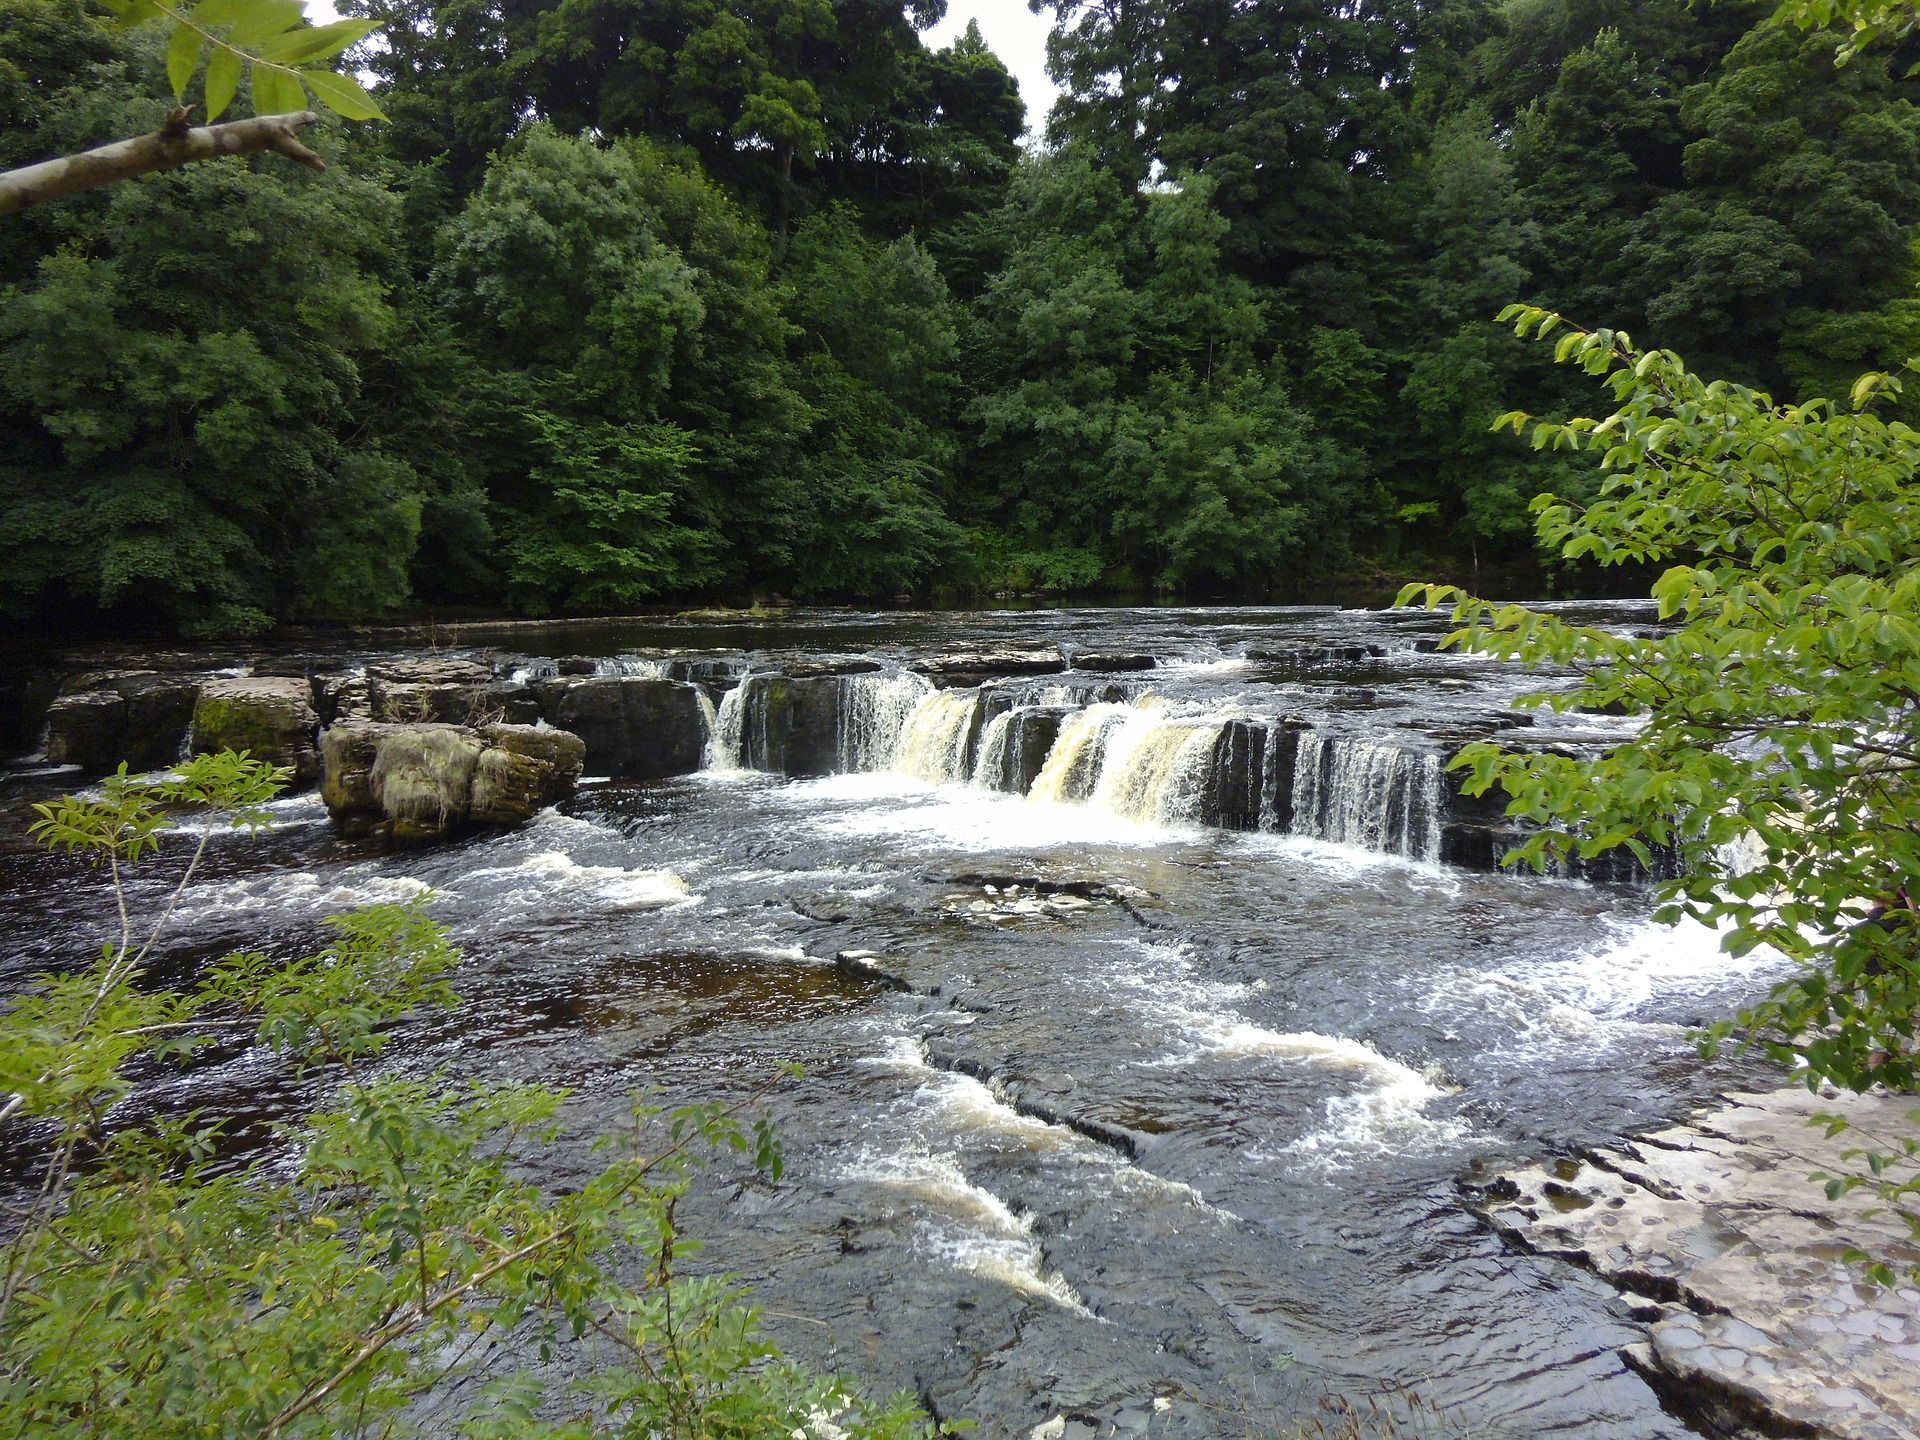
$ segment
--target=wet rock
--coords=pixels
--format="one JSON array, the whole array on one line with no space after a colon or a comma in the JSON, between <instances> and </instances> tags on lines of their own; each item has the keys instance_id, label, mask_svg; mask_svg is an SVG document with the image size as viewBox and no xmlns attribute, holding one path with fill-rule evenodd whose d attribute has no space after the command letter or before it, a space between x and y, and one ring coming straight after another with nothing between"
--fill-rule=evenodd
<instances>
[{"instance_id":1,"label":"wet rock","mask_svg":"<svg viewBox=\"0 0 1920 1440\"><path fill-rule=\"evenodd\" d=\"M40 748L48 709L60 690L58 673L49 666L15 664L0 672L0 755L24 754Z\"/></svg>"},{"instance_id":2,"label":"wet rock","mask_svg":"<svg viewBox=\"0 0 1920 1440\"><path fill-rule=\"evenodd\" d=\"M308 683L292 677L214 677L202 683L192 714L191 747L196 754L225 750L246 751L256 758L292 768L296 781L311 781L319 774L315 735L319 720Z\"/></svg>"},{"instance_id":3,"label":"wet rock","mask_svg":"<svg viewBox=\"0 0 1920 1440\"><path fill-rule=\"evenodd\" d=\"M598 665L595 660L584 657L562 657L555 664L555 674L564 677L592 676L598 673Z\"/></svg>"},{"instance_id":4,"label":"wet rock","mask_svg":"<svg viewBox=\"0 0 1920 1440\"><path fill-rule=\"evenodd\" d=\"M321 740L321 795L335 824L351 833L378 833L407 842L434 840L474 825L503 826L517 824L573 793L587 753L578 737L554 729L500 724L477 728L430 724L393 724L348 721L328 728Z\"/></svg>"},{"instance_id":5,"label":"wet rock","mask_svg":"<svg viewBox=\"0 0 1920 1440\"><path fill-rule=\"evenodd\" d=\"M1682 1408L1716 1414L1774 1432L1863 1440L1911 1440L1920 1422L1920 1288L1870 1289L1841 1257L1855 1246L1902 1268L1920 1258L1909 1231L1863 1190L1829 1199L1809 1174L1857 1170L1841 1153L1862 1140L1848 1132L1832 1138L1806 1121L1818 1111L1841 1112L1860 1132L1895 1136L1910 1132L1914 1096L1817 1096L1796 1090L1728 1096L1729 1107L1612 1150L1519 1173L1488 1212L1495 1226L1528 1249L1573 1260L1618 1285L1644 1313L1652 1296L1664 1301L1643 1345L1625 1356Z\"/></svg>"},{"instance_id":6,"label":"wet rock","mask_svg":"<svg viewBox=\"0 0 1920 1440\"><path fill-rule=\"evenodd\" d=\"M515 725L537 725L541 717L537 698L530 685L502 680L491 683L480 692L480 711L484 723L503 723Z\"/></svg>"},{"instance_id":7,"label":"wet rock","mask_svg":"<svg viewBox=\"0 0 1920 1440\"><path fill-rule=\"evenodd\" d=\"M785 674L755 674L744 679L742 705L746 720L741 730L740 763L745 767L798 777L828 775L839 770L839 741L845 688L839 675L797 676Z\"/></svg>"},{"instance_id":8,"label":"wet rock","mask_svg":"<svg viewBox=\"0 0 1920 1440\"><path fill-rule=\"evenodd\" d=\"M395 685L454 685L474 687L483 686L494 678L494 667L490 662L473 658L436 655L386 659L370 664L367 669L368 677L379 682Z\"/></svg>"},{"instance_id":9,"label":"wet rock","mask_svg":"<svg viewBox=\"0 0 1920 1440\"><path fill-rule=\"evenodd\" d=\"M1056 674L1068 669L1064 656L1055 648L1026 650L1004 649L952 653L914 662L912 668L943 686L961 686L976 685L995 678Z\"/></svg>"},{"instance_id":10,"label":"wet rock","mask_svg":"<svg viewBox=\"0 0 1920 1440\"><path fill-rule=\"evenodd\" d=\"M1335 645L1310 645L1283 647L1250 647L1244 652L1247 659L1258 662L1298 667L1329 663L1355 663L1374 658L1384 658L1387 653L1385 646L1358 643Z\"/></svg>"},{"instance_id":11,"label":"wet rock","mask_svg":"<svg viewBox=\"0 0 1920 1440\"><path fill-rule=\"evenodd\" d=\"M1158 662L1154 656L1147 654L1131 654L1100 652L1076 652L1072 658L1072 669L1102 673L1136 672L1156 668Z\"/></svg>"},{"instance_id":12,"label":"wet rock","mask_svg":"<svg viewBox=\"0 0 1920 1440\"><path fill-rule=\"evenodd\" d=\"M77 677L50 703L45 720L45 750L51 763L78 765L91 772L107 772L125 762L131 771L147 771L170 765L179 759L201 685L193 678L147 671L96 672Z\"/></svg>"},{"instance_id":13,"label":"wet rock","mask_svg":"<svg viewBox=\"0 0 1920 1440\"><path fill-rule=\"evenodd\" d=\"M1203 825L1239 830L1257 829L1262 817L1265 766L1269 734L1266 726L1235 719L1223 726L1209 761L1207 783L1198 818Z\"/></svg>"},{"instance_id":14,"label":"wet rock","mask_svg":"<svg viewBox=\"0 0 1920 1440\"><path fill-rule=\"evenodd\" d=\"M1062 724L1073 711L1065 707L1021 707L1008 712L1003 743L981 758L981 781L990 788L1004 793L1025 794L1030 790L1057 738Z\"/></svg>"},{"instance_id":15,"label":"wet rock","mask_svg":"<svg viewBox=\"0 0 1920 1440\"><path fill-rule=\"evenodd\" d=\"M571 794L585 764L585 743L567 731L526 725L500 723L482 727L478 733L484 745L475 767L469 811L472 822L491 825L514 825Z\"/></svg>"},{"instance_id":16,"label":"wet rock","mask_svg":"<svg viewBox=\"0 0 1920 1440\"><path fill-rule=\"evenodd\" d=\"M796 679L878 673L885 668L879 661L862 658L833 658L829 659L784 661L780 665L780 673Z\"/></svg>"},{"instance_id":17,"label":"wet rock","mask_svg":"<svg viewBox=\"0 0 1920 1440\"><path fill-rule=\"evenodd\" d=\"M745 670L745 661L736 657L675 657L665 661L665 674L668 679L696 684L706 690L710 698L716 699L737 682Z\"/></svg>"},{"instance_id":18,"label":"wet rock","mask_svg":"<svg viewBox=\"0 0 1920 1440\"><path fill-rule=\"evenodd\" d=\"M640 677L603 676L577 680L559 679L544 681L532 688L548 723L579 736L586 745L587 767L595 774L646 779L693 773L702 766L706 739L706 722L698 688L688 683Z\"/></svg>"},{"instance_id":19,"label":"wet rock","mask_svg":"<svg viewBox=\"0 0 1920 1440\"><path fill-rule=\"evenodd\" d=\"M363 673L317 675L312 682L315 709L322 724L330 725L339 719L373 719L373 704L371 684Z\"/></svg>"}]
</instances>

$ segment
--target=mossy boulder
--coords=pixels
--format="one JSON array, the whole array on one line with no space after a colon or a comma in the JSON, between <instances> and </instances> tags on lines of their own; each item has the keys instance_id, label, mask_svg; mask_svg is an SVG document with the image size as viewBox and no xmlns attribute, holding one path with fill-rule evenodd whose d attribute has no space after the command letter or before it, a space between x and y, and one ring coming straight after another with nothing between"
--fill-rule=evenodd
<instances>
[{"instance_id":1,"label":"mossy boulder","mask_svg":"<svg viewBox=\"0 0 1920 1440\"><path fill-rule=\"evenodd\" d=\"M193 710L191 747L196 754L223 750L246 751L255 758L292 768L296 781L311 782L319 772L315 738L318 720L309 683L297 677L217 677L204 682Z\"/></svg>"},{"instance_id":2,"label":"mossy boulder","mask_svg":"<svg viewBox=\"0 0 1920 1440\"><path fill-rule=\"evenodd\" d=\"M406 842L430 841L473 826L506 826L520 823L572 793L584 764L585 747L577 736L551 729L502 724L479 727L346 721L330 727L320 740L321 794L336 825L351 833L378 833Z\"/></svg>"}]
</instances>

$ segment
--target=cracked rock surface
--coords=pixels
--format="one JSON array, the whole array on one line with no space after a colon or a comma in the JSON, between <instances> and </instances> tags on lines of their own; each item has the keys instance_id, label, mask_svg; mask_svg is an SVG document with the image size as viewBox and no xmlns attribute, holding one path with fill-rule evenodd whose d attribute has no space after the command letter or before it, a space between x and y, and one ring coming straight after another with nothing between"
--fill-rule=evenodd
<instances>
[{"instance_id":1,"label":"cracked rock surface","mask_svg":"<svg viewBox=\"0 0 1920 1440\"><path fill-rule=\"evenodd\" d=\"M1863 1188L1829 1201L1815 1172L1838 1175L1862 1168L1842 1153L1856 1147L1890 1148L1915 1129L1916 1095L1820 1096L1793 1090L1727 1096L1727 1107L1627 1144L1510 1175L1489 1190L1490 1218L1498 1229L1528 1249L1574 1261L1621 1287L1635 1315L1652 1321L1647 1340L1627 1351L1627 1360L1720 1431L1892 1440L1920 1438L1920 1290L1907 1283L1889 1291L1866 1284L1843 1257L1852 1248L1863 1249L1902 1272L1920 1258L1905 1225ZM1843 1114L1853 1128L1832 1138L1808 1121L1819 1112Z\"/></svg>"}]
</instances>

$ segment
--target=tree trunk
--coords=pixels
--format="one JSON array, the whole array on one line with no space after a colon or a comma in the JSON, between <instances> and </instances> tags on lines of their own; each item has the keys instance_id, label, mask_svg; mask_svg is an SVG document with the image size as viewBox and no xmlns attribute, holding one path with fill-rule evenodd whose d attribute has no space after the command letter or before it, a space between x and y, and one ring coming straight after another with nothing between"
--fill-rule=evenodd
<instances>
[{"instance_id":1,"label":"tree trunk","mask_svg":"<svg viewBox=\"0 0 1920 1440\"><path fill-rule=\"evenodd\" d=\"M194 161L272 150L320 172L326 168L324 161L298 139L298 132L320 119L312 110L264 116L196 128L186 124L186 109L172 111L163 127L155 133L0 173L0 217L18 213L44 202L144 174L175 169Z\"/></svg>"}]
</instances>

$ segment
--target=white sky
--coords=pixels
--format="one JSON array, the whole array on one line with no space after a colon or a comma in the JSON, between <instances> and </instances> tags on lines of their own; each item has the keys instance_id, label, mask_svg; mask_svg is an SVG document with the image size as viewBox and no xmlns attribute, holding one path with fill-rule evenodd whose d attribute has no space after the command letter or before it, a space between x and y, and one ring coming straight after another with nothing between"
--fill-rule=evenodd
<instances>
[{"instance_id":1,"label":"white sky","mask_svg":"<svg viewBox=\"0 0 1920 1440\"><path fill-rule=\"evenodd\" d=\"M1037 136L1044 128L1046 117L1059 91L1045 72L1045 41L1051 27L1051 15L1033 15L1025 0L949 0L947 18L922 36L929 48L941 48L963 33L969 20L977 20L986 42L1016 78L1026 108L1030 136Z\"/></svg>"}]
</instances>

